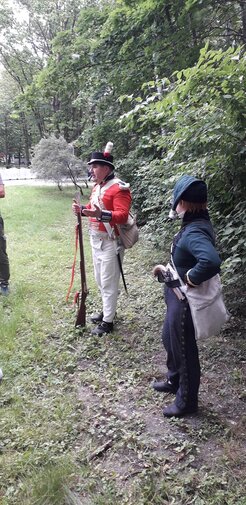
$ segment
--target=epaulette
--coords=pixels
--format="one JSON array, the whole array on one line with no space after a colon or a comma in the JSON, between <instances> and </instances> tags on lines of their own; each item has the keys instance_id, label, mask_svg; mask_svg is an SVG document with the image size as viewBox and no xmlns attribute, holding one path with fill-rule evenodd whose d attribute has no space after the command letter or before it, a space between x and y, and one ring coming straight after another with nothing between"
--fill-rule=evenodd
<instances>
[{"instance_id":1,"label":"epaulette","mask_svg":"<svg viewBox=\"0 0 246 505\"><path fill-rule=\"evenodd\" d=\"M120 189L125 190L129 189L130 188L130 184L120 180L117 181Z\"/></svg>"}]
</instances>

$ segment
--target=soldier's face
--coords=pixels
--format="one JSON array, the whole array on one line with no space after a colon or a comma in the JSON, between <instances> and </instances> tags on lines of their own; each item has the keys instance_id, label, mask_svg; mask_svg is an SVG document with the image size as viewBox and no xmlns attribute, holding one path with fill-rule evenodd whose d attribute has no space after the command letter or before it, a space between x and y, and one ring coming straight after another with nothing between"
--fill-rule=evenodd
<instances>
[{"instance_id":1,"label":"soldier's face","mask_svg":"<svg viewBox=\"0 0 246 505\"><path fill-rule=\"evenodd\" d=\"M91 175L92 181L98 184L99 184L108 176L111 171L111 170L108 165L104 165L99 163L92 163L91 166Z\"/></svg>"}]
</instances>

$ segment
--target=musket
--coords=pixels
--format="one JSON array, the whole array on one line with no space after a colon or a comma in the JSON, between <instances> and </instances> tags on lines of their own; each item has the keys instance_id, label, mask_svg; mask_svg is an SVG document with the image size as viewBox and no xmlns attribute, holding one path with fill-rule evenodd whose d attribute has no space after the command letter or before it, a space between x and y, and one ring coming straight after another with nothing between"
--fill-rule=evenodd
<instances>
[{"instance_id":1,"label":"musket","mask_svg":"<svg viewBox=\"0 0 246 505\"><path fill-rule=\"evenodd\" d=\"M83 241L83 237L82 222L81 213L78 213L77 216L78 223L77 224L78 232L78 236L80 255L80 268L81 286L81 290L77 294L76 299L78 307L77 315L75 325L75 327L80 326L86 326L86 305L85 303L88 292L86 281L85 265L84 252ZM74 199L74 201L79 204L78 198Z\"/></svg>"}]
</instances>

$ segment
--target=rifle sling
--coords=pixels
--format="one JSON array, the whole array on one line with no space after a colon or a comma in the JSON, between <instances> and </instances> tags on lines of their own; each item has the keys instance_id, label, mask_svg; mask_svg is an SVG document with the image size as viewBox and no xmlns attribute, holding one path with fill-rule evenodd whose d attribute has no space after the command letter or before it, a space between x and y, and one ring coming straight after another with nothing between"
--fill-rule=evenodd
<instances>
[{"instance_id":1,"label":"rifle sling","mask_svg":"<svg viewBox=\"0 0 246 505\"><path fill-rule=\"evenodd\" d=\"M75 271L76 262L78 246L78 225L77 223L75 230L75 250L73 263L72 268L70 284L68 290L66 297L66 302L68 301L74 281Z\"/></svg>"}]
</instances>

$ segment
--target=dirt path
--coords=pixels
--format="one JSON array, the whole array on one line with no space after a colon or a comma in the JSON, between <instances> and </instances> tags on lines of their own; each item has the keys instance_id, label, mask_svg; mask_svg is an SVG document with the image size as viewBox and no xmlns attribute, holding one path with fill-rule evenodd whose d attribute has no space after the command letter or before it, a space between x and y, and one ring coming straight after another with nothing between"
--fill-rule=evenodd
<instances>
[{"instance_id":1,"label":"dirt path","mask_svg":"<svg viewBox=\"0 0 246 505\"><path fill-rule=\"evenodd\" d=\"M120 300L115 334L99 339L89 336L81 340L78 380L78 407L81 411L80 437L76 442L75 450L78 460L88 465L88 480L95 487L96 496L102 494L105 505L111 502L111 493L125 504L215 504L245 504L243 496L246 454L245 447L245 341L237 338L234 318L228 326L225 333L216 338L199 344L202 370L198 415L179 419L166 420L162 414L163 406L172 401L172 397L154 392L151 385L155 378L162 377L165 372L165 354L160 341L160 334L164 309L161 288L151 277L150 258L140 244L126 255L125 271L130 293L129 299L122 295ZM82 503L98 503L86 490ZM160 261L160 252L156 258L152 258L153 264Z\"/></svg>"}]
</instances>

